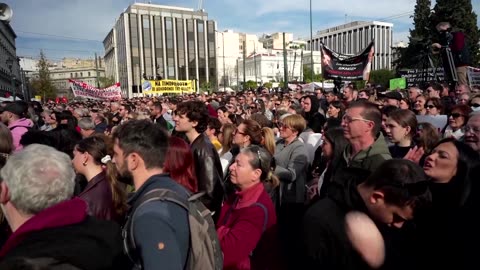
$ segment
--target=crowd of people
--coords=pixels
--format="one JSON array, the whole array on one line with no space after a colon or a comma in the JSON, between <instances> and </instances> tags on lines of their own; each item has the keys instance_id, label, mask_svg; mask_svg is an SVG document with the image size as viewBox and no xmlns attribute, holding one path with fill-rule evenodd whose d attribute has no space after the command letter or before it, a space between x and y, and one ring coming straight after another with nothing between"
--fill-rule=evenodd
<instances>
[{"instance_id":1,"label":"crowd of people","mask_svg":"<svg viewBox=\"0 0 480 270\"><path fill-rule=\"evenodd\" d=\"M475 213L479 210L478 177L480 170L480 90L461 83L451 90L448 84L431 83L424 88L414 87L400 91L369 87L358 89L346 84L341 91L318 89L310 92L299 89L283 92L262 88L235 93L193 94L178 96L141 97L116 101L80 100L65 104L15 101L0 103L0 203L2 211L0 234L0 269L313 269L475 269L478 265L474 253L479 234ZM435 117L445 114L448 120L442 128L422 119L424 115Z\"/></svg>"}]
</instances>

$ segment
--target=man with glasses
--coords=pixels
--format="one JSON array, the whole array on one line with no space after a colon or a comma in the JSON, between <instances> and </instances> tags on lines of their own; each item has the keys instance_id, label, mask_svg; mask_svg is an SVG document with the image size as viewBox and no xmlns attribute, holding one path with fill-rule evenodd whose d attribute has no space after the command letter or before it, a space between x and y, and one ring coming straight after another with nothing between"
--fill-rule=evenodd
<instances>
[{"instance_id":1,"label":"man with glasses","mask_svg":"<svg viewBox=\"0 0 480 270\"><path fill-rule=\"evenodd\" d=\"M372 103L365 101L357 101L352 103L346 111L341 124L343 128L345 137L349 143L343 152L343 158L341 158L337 167L333 172L331 189L334 193L338 186L341 190L349 179L342 173L348 168L358 168L370 173L374 171L386 160L392 159L384 137L380 131L381 130L382 116L380 110Z\"/></svg>"},{"instance_id":2,"label":"man with glasses","mask_svg":"<svg viewBox=\"0 0 480 270\"><path fill-rule=\"evenodd\" d=\"M480 153L480 110L479 112L475 112L471 114L466 126L465 127L465 132L464 139L465 143L469 145L471 147L476 151Z\"/></svg>"}]
</instances>

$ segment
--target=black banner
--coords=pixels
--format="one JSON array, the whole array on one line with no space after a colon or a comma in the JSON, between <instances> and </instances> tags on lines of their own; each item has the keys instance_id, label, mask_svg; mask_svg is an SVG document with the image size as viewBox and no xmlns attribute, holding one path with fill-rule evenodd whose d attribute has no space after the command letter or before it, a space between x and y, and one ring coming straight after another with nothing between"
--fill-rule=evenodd
<instances>
[{"instance_id":1,"label":"black banner","mask_svg":"<svg viewBox=\"0 0 480 270\"><path fill-rule=\"evenodd\" d=\"M435 69L431 68L425 69L404 69L399 71L399 76L406 78L407 83L407 87L411 87L416 86L423 87L427 83L431 82L444 81L445 77L444 74L444 70L441 66Z\"/></svg>"},{"instance_id":2,"label":"black banner","mask_svg":"<svg viewBox=\"0 0 480 270\"><path fill-rule=\"evenodd\" d=\"M356 55L345 55L333 51L323 44L321 48L322 58L322 70L325 79L337 79L353 81L354 80L363 80L368 81L371 69L372 62L374 55L374 41L372 41L365 49Z\"/></svg>"}]
</instances>

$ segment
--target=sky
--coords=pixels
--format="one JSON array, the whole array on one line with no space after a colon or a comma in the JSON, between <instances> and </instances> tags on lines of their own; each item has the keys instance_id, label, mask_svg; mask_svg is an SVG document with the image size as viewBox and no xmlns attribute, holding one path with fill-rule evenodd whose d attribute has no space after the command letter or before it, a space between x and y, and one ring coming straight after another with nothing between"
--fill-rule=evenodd
<instances>
[{"instance_id":1,"label":"sky","mask_svg":"<svg viewBox=\"0 0 480 270\"><path fill-rule=\"evenodd\" d=\"M0 0L10 6L13 10L12 27L17 35L16 43L18 56L38 57L41 48L48 58L54 61L66 57L93 58L95 53L104 56L103 40L111 29L119 15L135 0ZM208 14L209 19L217 20L217 27L219 31L230 29L234 31L260 35L264 33L268 34L276 32L290 32L294 34L294 39L310 37L310 0L203 0L203 7ZM318 0L312 0L313 33L331 27L357 20L368 21L376 20L394 23L393 36L394 42L402 41L407 42L409 30L412 26L412 17L416 0L336 0L332 1ZM152 4L170 5L197 9L199 5L199 0L151 0ZM473 10L480 15L480 0L472 0ZM480 26L480 16L476 24Z\"/></svg>"}]
</instances>

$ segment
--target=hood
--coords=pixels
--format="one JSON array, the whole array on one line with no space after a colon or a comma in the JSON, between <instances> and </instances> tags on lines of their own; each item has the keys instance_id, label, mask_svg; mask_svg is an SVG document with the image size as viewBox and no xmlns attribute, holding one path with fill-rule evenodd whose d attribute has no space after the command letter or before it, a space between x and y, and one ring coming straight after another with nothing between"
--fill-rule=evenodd
<instances>
[{"instance_id":1,"label":"hood","mask_svg":"<svg viewBox=\"0 0 480 270\"><path fill-rule=\"evenodd\" d=\"M29 119L26 118L22 118L17 120L9 124L9 127L17 126L28 127L32 127L34 126L33 122Z\"/></svg>"}]
</instances>

